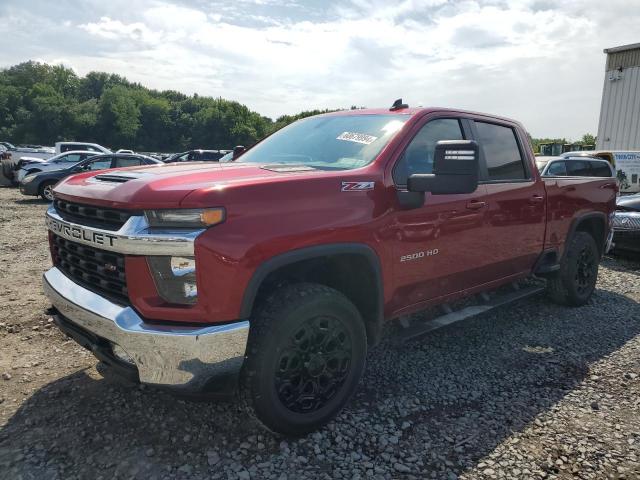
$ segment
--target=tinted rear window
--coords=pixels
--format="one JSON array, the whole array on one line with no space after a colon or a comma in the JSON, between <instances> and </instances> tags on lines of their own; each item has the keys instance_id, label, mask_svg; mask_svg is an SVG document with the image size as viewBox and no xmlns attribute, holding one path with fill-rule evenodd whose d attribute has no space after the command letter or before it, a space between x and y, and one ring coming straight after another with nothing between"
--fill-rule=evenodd
<instances>
[{"instance_id":1,"label":"tinted rear window","mask_svg":"<svg viewBox=\"0 0 640 480\"><path fill-rule=\"evenodd\" d=\"M478 134L480 146L484 154L487 166L489 180L518 180L527 178L526 172L522 157L513 128L498 125L480 122L475 122L476 127Z\"/></svg>"},{"instance_id":2,"label":"tinted rear window","mask_svg":"<svg viewBox=\"0 0 640 480\"><path fill-rule=\"evenodd\" d=\"M573 176L592 176L590 166L590 162L581 160L572 160L567 162L567 167L568 175Z\"/></svg>"},{"instance_id":3,"label":"tinted rear window","mask_svg":"<svg viewBox=\"0 0 640 480\"><path fill-rule=\"evenodd\" d=\"M596 177L611 177L612 173L611 169L608 164L601 162L590 162L592 169L592 175Z\"/></svg>"}]
</instances>

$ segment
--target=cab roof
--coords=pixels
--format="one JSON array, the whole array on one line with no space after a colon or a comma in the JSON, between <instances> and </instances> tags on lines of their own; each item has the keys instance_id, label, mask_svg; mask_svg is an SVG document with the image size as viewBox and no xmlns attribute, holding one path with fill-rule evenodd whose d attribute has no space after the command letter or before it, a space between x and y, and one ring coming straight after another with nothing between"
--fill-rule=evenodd
<instances>
[{"instance_id":1,"label":"cab roof","mask_svg":"<svg viewBox=\"0 0 640 480\"><path fill-rule=\"evenodd\" d=\"M413 116L436 112L447 112L458 115L463 114L475 116L481 116L518 124L521 123L513 119L497 115L460 109L455 108L433 107L408 107L395 109L385 108L343 110L321 114L318 116L331 116L354 115L408 115Z\"/></svg>"}]
</instances>

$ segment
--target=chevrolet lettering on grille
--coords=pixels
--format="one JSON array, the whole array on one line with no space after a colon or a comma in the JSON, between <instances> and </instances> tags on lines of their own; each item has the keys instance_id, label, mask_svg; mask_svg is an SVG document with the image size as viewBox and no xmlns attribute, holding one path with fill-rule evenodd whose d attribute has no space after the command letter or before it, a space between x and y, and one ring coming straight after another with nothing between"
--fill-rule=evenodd
<instances>
[{"instance_id":1,"label":"chevrolet lettering on grille","mask_svg":"<svg viewBox=\"0 0 640 480\"><path fill-rule=\"evenodd\" d=\"M72 240L79 240L85 243L101 246L105 246L114 247L118 237L104 232L100 232L92 230L88 230L76 225L72 225L58 221L50 217L46 217L47 227L53 232L65 238Z\"/></svg>"}]
</instances>

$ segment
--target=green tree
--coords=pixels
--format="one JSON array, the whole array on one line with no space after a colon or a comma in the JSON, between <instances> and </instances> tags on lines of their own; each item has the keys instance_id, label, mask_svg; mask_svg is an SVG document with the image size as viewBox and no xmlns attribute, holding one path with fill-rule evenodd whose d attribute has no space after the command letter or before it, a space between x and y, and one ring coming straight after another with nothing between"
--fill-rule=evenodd
<instances>
[{"instance_id":1,"label":"green tree","mask_svg":"<svg viewBox=\"0 0 640 480\"><path fill-rule=\"evenodd\" d=\"M76 140L96 142L116 148L129 148L141 151L180 151L192 148L228 149L240 144L250 146L274 131L301 118L330 111L326 110L304 111L294 115L282 115L275 122L234 101L197 95L189 96L172 90L160 91L146 88L121 76L103 72L91 72L83 77L77 76L73 70L59 65L54 66L31 61L0 70L0 137L15 144L26 143L51 144L59 140Z\"/></svg>"},{"instance_id":2,"label":"green tree","mask_svg":"<svg viewBox=\"0 0 640 480\"><path fill-rule=\"evenodd\" d=\"M595 145L596 143L596 137L589 133L587 133L582 136L582 138L579 143L583 145Z\"/></svg>"},{"instance_id":3,"label":"green tree","mask_svg":"<svg viewBox=\"0 0 640 480\"><path fill-rule=\"evenodd\" d=\"M100 98L98 105L98 113L97 124L102 134L101 136L105 142L115 148L130 147L136 138L140 124L141 111L131 90L124 86L118 85L105 90Z\"/></svg>"}]
</instances>

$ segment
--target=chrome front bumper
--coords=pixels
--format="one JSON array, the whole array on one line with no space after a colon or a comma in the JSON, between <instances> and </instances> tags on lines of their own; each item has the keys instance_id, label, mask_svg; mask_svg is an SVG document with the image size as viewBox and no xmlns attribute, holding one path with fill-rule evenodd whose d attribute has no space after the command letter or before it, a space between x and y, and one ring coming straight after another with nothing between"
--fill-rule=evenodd
<instances>
[{"instance_id":1,"label":"chrome front bumper","mask_svg":"<svg viewBox=\"0 0 640 480\"><path fill-rule=\"evenodd\" d=\"M224 325L193 327L154 325L147 323L132 308L120 306L78 285L54 267L43 275L44 291L60 314L74 325L100 339L101 343L115 344L122 348L131 359L137 370L140 382L152 385L170 387L191 392L216 391L216 382L228 384L237 381L237 376L243 363L249 330L249 321L241 321Z\"/></svg>"}]
</instances>

